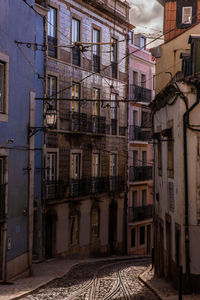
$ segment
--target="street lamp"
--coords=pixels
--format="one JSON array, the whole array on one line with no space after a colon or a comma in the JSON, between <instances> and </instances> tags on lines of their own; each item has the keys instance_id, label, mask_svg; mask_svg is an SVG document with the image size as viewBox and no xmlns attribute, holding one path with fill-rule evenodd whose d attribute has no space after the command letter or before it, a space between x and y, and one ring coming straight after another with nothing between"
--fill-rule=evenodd
<instances>
[{"instance_id":1,"label":"street lamp","mask_svg":"<svg viewBox=\"0 0 200 300\"><path fill-rule=\"evenodd\" d=\"M50 105L47 109L44 115L45 125L45 127L30 127L28 128L29 138L36 134L39 130L40 131L46 132L48 130L46 129L51 129L55 127L57 119L57 113L55 109Z\"/></svg>"}]
</instances>

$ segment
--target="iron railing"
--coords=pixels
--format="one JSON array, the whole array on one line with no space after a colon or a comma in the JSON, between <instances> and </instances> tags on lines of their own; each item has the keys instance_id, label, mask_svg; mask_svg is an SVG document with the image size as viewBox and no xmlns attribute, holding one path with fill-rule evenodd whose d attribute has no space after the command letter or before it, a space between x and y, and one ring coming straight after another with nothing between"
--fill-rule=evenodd
<instances>
[{"instance_id":1,"label":"iron railing","mask_svg":"<svg viewBox=\"0 0 200 300\"><path fill-rule=\"evenodd\" d=\"M130 166L129 171L129 181L142 181L151 180L152 178L152 166Z\"/></svg>"},{"instance_id":2,"label":"iron railing","mask_svg":"<svg viewBox=\"0 0 200 300\"><path fill-rule=\"evenodd\" d=\"M57 44L57 38L49 36L48 37L48 55L52 57L57 58L57 46L56 48Z\"/></svg>"},{"instance_id":3,"label":"iron railing","mask_svg":"<svg viewBox=\"0 0 200 300\"><path fill-rule=\"evenodd\" d=\"M94 72L95 72L99 73L100 71L100 56L93 54L93 68Z\"/></svg>"},{"instance_id":4,"label":"iron railing","mask_svg":"<svg viewBox=\"0 0 200 300\"><path fill-rule=\"evenodd\" d=\"M72 63L75 65L80 66L80 47L78 46L74 46L72 49Z\"/></svg>"},{"instance_id":5,"label":"iron railing","mask_svg":"<svg viewBox=\"0 0 200 300\"><path fill-rule=\"evenodd\" d=\"M128 210L128 221L131 222L136 222L143 221L149 219L151 219L153 214L152 215L152 210L153 206L151 205L146 205L148 206L134 207L129 207Z\"/></svg>"},{"instance_id":6,"label":"iron railing","mask_svg":"<svg viewBox=\"0 0 200 300\"><path fill-rule=\"evenodd\" d=\"M130 125L129 128L129 140L132 141L147 141L151 139L151 132L149 131L142 130L142 128L138 126L134 125Z\"/></svg>"},{"instance_id":7,"label":"iron railing","mask_svg":"<svg viewBox=\"0 0 200 300\"><path fill-rule=\"evenodd\" d=\"M63 198L65 194L65 187L63 183L64 182L58 181L54 181L50 182L46 182L45 185L45 200L50 201L58 200Z\"/></svg>"},{"instance_id":8,"label":"iron railing","mask_svg":"<svg viewBox=\"0 0 200 300\"><path fill-rule=\"evenodd\" d=\"M106 119L105 117L89 115L84 113L74 112L70 112L69 115L68 120L69 118L69 130L73 132L85 132L97 134L105 134L106 132Z\"/></svg>"},{"instance_id":9,"label":"iron railing","mask_svg":"<svg viewBox=\"0 0 200 300\"><path fill-rule=\"evenodd\" d=\"M136 101L145 102L149 103L152 99L152 90L139 86L135 84L131 84L130 87L130 100Z\"/></svg>"},{"instance_id":10,"label":"iron railing","mask_svg":"<svg viewBox=\"0 0 200 300\"><path fill-rule=\"evenodd\" d=\"M0 218L5 217L5 194L6 186L5 184L1 184L0 187Z\"/></svg>"},{"instance_id":11,"label":"iron railing","mask_svg":"<svg viewBox=\"0 0 200 300\"><path fill-rule=\"evenodd\" d=\"M120 176L110 176L109 179L109 192L121 192L123 190L123 186L122 177Z\"/></svg>"},{"instance_id":12,"label":"iron railing","mask_svg":"<svg viewBox=\"0 0 200 300\"><path fill-rule=\"evenodd\" d=\"M98 194L105 193L107 190L107 186L108 182L105 177L91 177L90 186L90 193L93 194Z\"/></svg>"}]
</instances>

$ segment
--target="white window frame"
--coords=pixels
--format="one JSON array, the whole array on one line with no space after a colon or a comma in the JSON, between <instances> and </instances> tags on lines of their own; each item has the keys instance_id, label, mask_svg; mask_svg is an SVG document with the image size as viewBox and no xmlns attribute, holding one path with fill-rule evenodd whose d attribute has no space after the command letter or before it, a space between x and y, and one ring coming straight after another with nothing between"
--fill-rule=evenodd
<instances>
[{"instance_id":1,"label":"white window frame","mask_svg":"<svg viewBox=\"0 0 200 300\"><path fill-rule=\"evenodd\" d=\"M49 179L49 182L53 182L58 180L58 150L54 151L53 149L48 151L47 150L46 159L46 166L48 169L47 164L47 156L50 155L53 157L54 154L55 158L55 163L56 165L54 166L55 172L54 180L51 179L53 178ZM46 170L46 181L48 176L47 174L48 170ZM52 162L52 158L50 158L50 165ZM50 174L51 176L49 177L52 177L52 174Z\"/></svg>"},{"instance_id":2,"label":"white window frame","mask_svg":"<svg viewBox=\"0 0 200 300\"><path fill-rule=\"evenodd\" d=\"M93 88L92 91L92 99L95 101L92 101L92 115L95 116L100 116L100 89L98 88Z\"/></svg>"},{"instance_id":3,"label":"white window frame","mask_svg":"<svg viewBox=\"0 0 200 300\"><path fill-rule=\"evenodd\" d=\"M98 152L93 152L92 155L92 177L100 177L101 172L101 168L100 161L101 163L100 157L100 153Z\"/></svg>"},{"instance_id":4,"label":"white window frame","mask_svg":"<svg viewBox=\"0 0 200 300\"><path fill-rule=\"evenodd\" d=\"M57 8L50 6L49 5L49 9L47 17L48 19L47 28L47 32L48 36L49 36L53 38L57 38L57 34L58 20L58 15Z\"/></svg>"},{"instance_id":5,"label":"white window frame","mask_svg":"<svg viewBox=\"0 0 200 300\"><path fill-rule=\"evenodd\" d=\"M77 179L77 180L82 178L82 151L80 150L72 150L70 156L70 178L73 179ZM80 175L79 178L75 178L74 175L72 168L73 164L72 162L73 156L73 155L77 155L75 154L79 155L80 159L79 171Z\"/></svg>"},{"instance_id":6,"label":"white window frame","mask_svg":"<svg viewBox=\"0 0 200 300\"><path fill-rule=\"evenodd\" d=\"M4 64L4 87L3 106L3 110L4 111L0 112L0 122L8 122L8 113L9 89L9 56L1 52L0 53L0 62Z\"/></svg>"},{"instance_id":7,"label":"white window frame","mask_svg":"<svg viewBox=\"0 0 200 300\"><path fill-rule=\"evenodd\" d=\"M80 42L81 36L81 24L80 20L75 17L72 17L72 37L71 35L72 40L72 44L74 44L76 42Z\"/></svg>"},{"instance_id":8,"label":"white window frame","mask_svg":"<svg viewBox=\"0 0 200 300\"><path fill-rule=\"evenodd\" d=\"M117 176L118 172L118 157L117 153L110 153L110 164L109 173L111 177L113 176ZM115 160L115 168L116 172L115 173L117 174L114 174L113 169L114 171L114 163L113 163ZM114 157L114 161L113 159Z\"/></svg>"},{"instance_id":9,"label":"white window frame","mask_svg":"<svg viewBox=\"0 0 200 300\"><path fill-rule=\"evenodd\" d=\"M192 24L192 6L183 6L182 9L182 24ZM186 14L185 11L186 9L190 9L190 14ZM189 18L188 19L188 21L185 21L185 17ZM189 19L190 17L190 21Z\"/></svg>"},{"instance_id":10,"label":"white window frame","mask_svg":"<svg viewBox=\"0 0 200 300\"><path fill-rule=\"evenodd\" d=\"M81 91L81 87L80 83L74 82L72 82L71 93L71 99L72 97L71 106L71 111L76 112L80 112L80 99ZM77 85L78 87L78 97L77 97L76 92L77 91L73 89L74 86L76 90Z\"/></svg>"}]
</instances>

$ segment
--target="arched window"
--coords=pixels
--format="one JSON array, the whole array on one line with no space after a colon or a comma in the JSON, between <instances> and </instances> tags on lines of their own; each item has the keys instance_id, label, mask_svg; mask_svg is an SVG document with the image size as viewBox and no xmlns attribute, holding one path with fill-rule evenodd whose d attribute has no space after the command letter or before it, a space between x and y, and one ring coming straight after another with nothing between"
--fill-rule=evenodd
<instances>
[{"instance_id":1,"label":"arched window","mask_svg":"<svg viewBox=\"0 0 200 300\"><path fill-rule=\"evenodd\" d=\"M97 207L93 207L91 211L91 235L92 239L94 237L99 237L99 226L100 228L99 224L100 223L99 220L100 222L99 214L99 208Z\"/></svg>"}]
</instances>

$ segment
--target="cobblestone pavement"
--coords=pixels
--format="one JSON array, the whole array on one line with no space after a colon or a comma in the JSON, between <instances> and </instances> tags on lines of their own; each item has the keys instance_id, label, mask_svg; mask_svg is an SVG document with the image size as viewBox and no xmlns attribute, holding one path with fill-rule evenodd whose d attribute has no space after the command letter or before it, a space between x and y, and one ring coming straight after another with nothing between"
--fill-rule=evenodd
<instances>
[{"instance_id":1,"label":"cobblestone pavement","mask_svg":"<svg viewBox=\"0 0 200 300\"><path fill-rule=\"evenodd\" d=\"M23 298L25 300L58 300L62 299L69 300L75 299L94 300L107 300L112 299L119 300L123 299L132 300L130 299L139 300L154 300L158 298L146 287L139 281L138 276L143 273L150 263L148 259L138 260L134 259L134 260L106 262L99 262L81 265L73 267L67 275L60 279L56 279L52 283L32 294Z\"/></svg>"}]
</instances>

